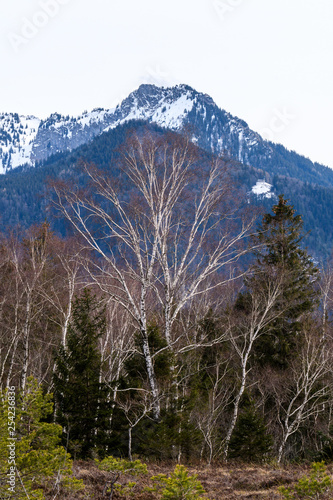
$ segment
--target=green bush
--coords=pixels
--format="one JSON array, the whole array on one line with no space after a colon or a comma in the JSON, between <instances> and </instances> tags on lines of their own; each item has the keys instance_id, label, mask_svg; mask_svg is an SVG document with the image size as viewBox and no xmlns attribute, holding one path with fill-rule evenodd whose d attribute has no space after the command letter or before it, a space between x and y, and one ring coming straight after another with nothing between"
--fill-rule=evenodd
<instances>
[{"instance_id":1,"label":"green bush","mask_svg":"<svg viewBox=\"0 0 333 500\"><path fill-rule=\"evenodd\" d=\"M323 462L314 462L311 466L311 470L309 474L302 477L295 486L290 488L280 487L279 490L282 494L283 498L289 500L303 499L310 500L317 500L327 498L327 499L332 498L333 486L333 482L331 478L327 473L325 463Z\"/></svg>"},{"instance_id":2,"label":"green bush","mask_svg":"<svg viewBox=\"0 0 333 500\"><path fill-rule=\"evenodd\" d=\"M104 492L108 491L110 494L109 498L111 499L115 490L121 495L129 495L133 494L133 490L136 485L134 481L129 481L125 484L118 483L118 480L123 476L137 476L148 473L146 464L143 464L140 460L130 461L124 459L120 459L110 456L103 459L102 461L96 460L95 461L99 469L111 473L105 486Z\"/></svg>"},{"instance_id":3,"label":"green bush","mask_svg":"<svg viewBox=\"0 0 333 500\"><path fill-rule=\"evenodd\" d=\"M154 482L156 486L151 490L156 491L161 491L161 500L199 500L203 498L201 495L206 494L199 480L197 480L197 475L190 476L185 466L177 465L173 473L168 477L163 474L158 475L151 478Z\"/></svg>"}]
</instances>

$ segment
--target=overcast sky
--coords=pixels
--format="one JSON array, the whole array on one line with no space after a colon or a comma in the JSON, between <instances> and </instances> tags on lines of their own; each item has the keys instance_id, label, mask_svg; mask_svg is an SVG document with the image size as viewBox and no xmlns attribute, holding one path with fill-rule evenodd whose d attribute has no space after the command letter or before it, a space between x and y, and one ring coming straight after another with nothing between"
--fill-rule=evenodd
<instances>
[{"instance_id":1,"label":"overcast sky","mask_svg":"<svg viewBox=\"0 0 333 500\"><path fill-rule=\"evenodd\" d=\"M249 126L266 137L333 168L333 28L333 0L147 0L2 0L0 16L1 50L0 111L33 114L42 118L55 111L65 114L75 115L95 107L112 108L141 83L155 83L165 85L185 83L211 96L220 107L245 120Z\"/></svg>"}]
</instances>

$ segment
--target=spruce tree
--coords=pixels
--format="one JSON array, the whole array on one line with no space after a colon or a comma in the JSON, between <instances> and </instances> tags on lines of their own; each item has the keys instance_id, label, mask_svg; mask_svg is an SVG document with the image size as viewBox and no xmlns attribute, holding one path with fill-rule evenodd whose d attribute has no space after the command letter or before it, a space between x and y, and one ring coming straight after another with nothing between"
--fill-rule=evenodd
<instances>
[{"instance_id":1,"label":"spruce tree","mask_svg":"<svg viewBox=\"0 0 333 500\"><path fill-rule=\"evenodd\" d=\"M315 286L319 276L318 270L306 250L300 247L304 236L302 219L300 215L295 215L294 207L280 194L278 204L272 207L273 214L265 214L254 243L259 248L256 252L256 262L252 269L252 276L246 282L249 294L254 293L258 283L264 281L265 272L281 280L282 293L275 307L281 310L281 315L270 325L266 334L262 336L256 347L256 353L262 364L268 363L284 368L288 365L288 358L295 352L297 344L301 339L300 335L302 320L306 314L312 311L317 303L318 293Z\"/></svg>"},{"instance_id":2,"label":"spruce tree","mask_svg":"<svg viewBox=\"0 0 333 500\"><path fill-rule=\"evenodd\" d=\"M240 459L245 462L262 462L272 448L273 441L272 437L268 434L264 421L257 413L252 402L248 401L243 406L243 408L232 436L229 447L229 457L231 458Z\"/></svg>"},{"instance_id":3,"label":"spruce tree","mask_svg":"<svg viewBox=\"0 0 333 500\"><path fill-rule=\"evenodd\" d=\"M107 388L99 381L102 368L101 356L98 350L98 340L105 331L106 326L105 313L103 309L101 310L95 297L85 290L82 296L75 299L73 307L73 314L68 333L67 346L61 347L56 358L56 368L54 378L56 409L56 421L62 425L65 434L63 442L68 443L69 450L83 458L89 456L94 448L98 450L105 442L109 408Z\"/></svg>"},{"instance_id":4,"label":"spruce tree","mask_svg":"<svg viewBox=\"0 0 333 500\"><path fill-rule=\"evenodd\" d=\"M9 388L4 391L0 390L0 499L22 500L26 498L44 500L46 490L49 493L46 498L74 498L76 492L84 488L82 481L74 478L70 456L60 444L62 430L59 425L47 421L52 413L53 404L52 399L52 394L45 394L37 380L32 377L28 377L25 390L15 394L15 387ZM72 489L72 496L68 491ZM79 499L82 496L78 493Z\"/></svg>"}]
</instances>

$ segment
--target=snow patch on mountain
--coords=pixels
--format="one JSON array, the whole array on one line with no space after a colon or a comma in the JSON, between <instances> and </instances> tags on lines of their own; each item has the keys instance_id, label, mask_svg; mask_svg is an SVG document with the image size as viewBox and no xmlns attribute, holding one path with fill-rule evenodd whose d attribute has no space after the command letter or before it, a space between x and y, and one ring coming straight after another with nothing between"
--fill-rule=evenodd
<instances>
[{"instance_id":1,"label":"snow patch on mountain","mask_svg":"<svg viewBox=\"0 0 333 500\"><path fill-rule=\"evenodd\" d=\"M258 196L262 196L266 198L271 198L275 195L271 192L271 190L273 186L265 181L266 180L259 179L256 183L252 188L252 193Z\"/></svg>"},{"instance_id":2,"label":"snow patch on mountain","mask_svg":"<svg viewBox=\"0 0 333 500\"><path fill-rule=\"evenodd\" d=\"M84 112L83 114L76 117L76 122L82 126L83 127L89 126L93 124L93 123L97 123L104 122L106 115L113 115L114 111L114 109L106 110L102 108L97 108L90 112Z\"/></svg>"},{"instance_id":3,"label":"snow patch on mountain","mask_svg":"<svg viewBox=\"0 0 333 500\"><path fill-rule=\"evenodd\" d=\"M152 116L152 121L159 124L164 127L174 129L178 129L182 127L183 121L186 115L192 110L194 103L190 95L188 93L181 96L174 102L170 104L167 104L162 101L161 106L155 112Z\"/></svg>"},{"instance_id":4,"label":"snow patch on mountain","mask_svg":"<svg viewBox=\"0 0 333 500\"><path fill-rule=\"evenodd\" d=\"M33 116L24 116L13 113L2 113L0 116L0 174L2 174L21 165L25 164L32 165L31 156L33 146L41 120Z\"/></svg>"}]
</instances>

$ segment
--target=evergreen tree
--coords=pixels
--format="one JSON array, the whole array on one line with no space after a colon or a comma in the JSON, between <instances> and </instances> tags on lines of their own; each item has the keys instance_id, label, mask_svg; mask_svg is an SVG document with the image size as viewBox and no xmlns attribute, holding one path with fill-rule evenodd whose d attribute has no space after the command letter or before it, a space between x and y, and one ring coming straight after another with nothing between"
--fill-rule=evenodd
<instances>
[{"instance_id":1,"label":"evergreen tree","mask_svg":"<svg viewBox=\"0 0 333 500\"><path fill-rule=\"evenodd\" d=\"M15 387L8 388L4 391L0 390L0 499L9 498L19 500L32 499L45 500L45 491L52 492L52 498L68 498L69 491L75 492L84 488L82 481L74 478L70 456L60 444L62 430L59 425L47 421L53 409L52 394L45 394L42 388L34 378L29 377L24 391L15 394Z\"/></svg>"},{"instance_id":2,"label":"evergreen tree","mask_svg":"<svg viewBox=\"0 0 333 500\"><path fill-rule=\"evenodd\" d=\"M170 375L171 356L170 352L167 348L167 344L165 340L161 335L158 325L153 322L147 325L147 328L149 347L154 357L153 360L155 373L161 385L169 379ZM148 383L148 376L143 354L143 347L140 335L135 335L135 346L136 348L134 354L125 362L124 369L126 375L122 383L130 387L139 388Z\"/></svg>"},{"instance_id":3,"label":"evergreen tree","mask_svg":"<svg viewBox=\"0 0 333 500\"><path fill-rule=\"evenodd\" d=\"M269 363L283 368L287 366L289 356L295 352L297 344L301 339L299 335L303 316L312 311L317 303L318 293L315 286L319 273L307 251L300 246L304 237L302 219L300 215L296 215L293 206L288 204L283 195L279 195L279 203L272 208L273 214L265 214L254 243L260 248L256 252L256 263L252 269L252 276L246 282L248 293L238 299L238 305L243 305L250 300L257 287L265 281L265 275L275 276L281 281L282 293L275 307L281 309L281 315L269 327L267 333L262 336L256 347L256 356L262 364Z\"/></svg>"},{"instance_id":4,"label":"evergreen tree","mask_svg":"<svg viewBox=\"0 0 333 500\"><path fill-rule=\"evenodd\" d=\"M70 450L82 457L86 457L90 455L93 448L97 448L105 443L107 423L109 409L107 388L100 381L102 366L101 358L97 345L99 337L105 332L106 324L104 308L101 310L95 297L91 296L89 291L85 290L82 296L76 299L73 308L73 318L69 327L67 347L61 347L56 360L56 368L54 377L56 408L56 419L62 426L65 432L64 441L68 442Z\"/></svg>"},{"instance_id":5,"label":"evergreen tree","mask_svg":"<svg viewBox=\"0 0 333 500\"><path fill-rule=\"evenodd\" d=\"M232 436L229 447L229 457L240 459L243 461L252 462L262 462L271 449L273 442L272 438L268 433L263 420L256 412L252 403L248 400L244 405L243 403L244 408L240 415L235 429Z\"/></svg>"},{"instance_id":6,"label":"evergreen tree","mask_svg":"<svg viewBox=\"0 0 333 500\"><path fill-rule=\"evenodd\" d=\"M161 417L159 422L155 422L150 418L143 418L138 426L134 429L133 440L133 448L134 452L143 454L150 457L154 456L160 459L170 459L174 454L177 449L185 443L189 443L189 435L186 435L187 430L186 423L183 422L183 415L178 411L179 409L169 402L168 409L164 408L161 413ZM153 322L149 324L147 329L150 349L153 356L154 368L159 385L164 388L169 397L174 388L172 388L172 375L171 371L172 355L167 348L167 344L165 340L161 335L158 325ZM137 401L139 401L142 393L140 389L148 386L148 378L145 361L142 352L143 348L141 339L138 334L135 338L136 351L125 363L124 368L125 375L121 381L121 388L132 388L132 391L126 391L125 395L131 397L134 411ZM182 403L179 397L177 402L181 407ZM119 402L123 401L120 394Z\"/></svg>"}]
</instances>

